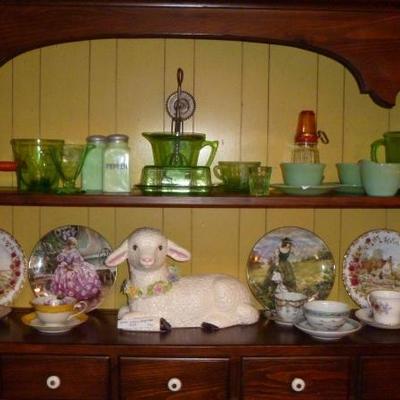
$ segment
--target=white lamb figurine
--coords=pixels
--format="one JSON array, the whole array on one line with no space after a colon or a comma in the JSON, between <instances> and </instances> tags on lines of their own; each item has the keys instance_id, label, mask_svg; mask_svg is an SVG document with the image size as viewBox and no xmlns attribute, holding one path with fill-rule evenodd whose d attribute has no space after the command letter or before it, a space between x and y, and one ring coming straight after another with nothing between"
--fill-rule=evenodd
<instances>
[{"instance_id":1,"label":"white lamb figurine","mask_svg":"<svg viewBox=\"0 0 400 400\"><path fill-rule=\"evenodd\" d=\"M179 278L171 272L171 268L167 264L167 255L178 261L186 261L190 259L190 253L165 237L159 230L145 227L135 230L106 260L107 266L116 266L128 258L130 278L125 287L125 292L128 296L128 306L123 306L118 313L118 328L132 330L148 330L165 331L175 327L200 327L211 330L237 325L255 323L259 317L259 313L251 304L251 297L247 287L238 280L227 275L217 274L190 276Z\"/></svg>"}]
</instances>

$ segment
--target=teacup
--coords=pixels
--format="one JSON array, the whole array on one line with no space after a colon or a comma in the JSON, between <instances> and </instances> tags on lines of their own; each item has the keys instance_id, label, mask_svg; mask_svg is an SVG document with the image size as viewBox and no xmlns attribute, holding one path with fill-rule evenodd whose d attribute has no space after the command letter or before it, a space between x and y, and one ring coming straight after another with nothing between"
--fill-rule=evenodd
<instances>
[{"instance_id":1,"label":"teacup","mask_svg":"<svg viewBox=\"0 0 400 400\"><path fill-rule=\"evenodd\" d=\"M362 160L360 164L362 184L368 196L394 196L397 192L400 186L400 163L379 163L367 160Z\"/></svg>"},{"instance_id":2,"label":"teacup","mask_svg":"<svg viewBox=\"0 0 400 400\"><path fill-rule=\"evenodd\" d=\"M275 299L275 303L276 313L279 320L289 323L293 323L302 316L302 309L307 300L307 296L301 293L293 292L283 292L281 293L275 293L274 297Z\"/></svg>"},{"instance_id":3,"label":"teacup","mask_svg":"<svg viewBox=\"0 0 400 400\"><path fill-rule=\"evenodd\" d=\"M238 192L249 193L249 174L250 168L255 167L259 167L261 164L261 162L245 161L220 161L213 169L215 176L223 181L224 186L229 190L233 192Z\"/></svg>"},{"instance_id":4,"label":"teacup","mask_svg":"<svg viewBox=\"0 0 400 400\"><path fill-rule=\"evenodd\" d=\"M396 325L400 324L400 292L392 290L375 290L369 293L367 297L367 300L372 310L374 320L379 323L385 325Z\"/></svg>"},{"instance_id":5,"label":"teacup","mask_svg":"<svg viewBox=\"0 0 400 400\"><path fill-rule=\"evenodd\" d=\"M350 313L350 309L348 305L339 301L321 300L316 300L308 302L304 306L304 315L309 324L316 329L323 330L333 331L337 330L344 325Z\"/></svg>"},{"instance_id":6,"label":"teacup","mask_svg":"<svg viewBox=\"0 0 400 400\"><path fill-rule=\"evenodd\" d=\"M360 166L359 163L337 163L336 166L340 183L345 185L362 186Z\"/></svg>"},{"instance_id":7,"label":"teacup","mask_svg":"<svg viewBox=\"0 0 400 400\"><path fill-rule=\"evenodd\" d=\"M280 164L283 178L283 180L286 185L299 187L304 186L317 186L321 184L323 180L324 174L325 164L317 163L292 163L289 162Z\"/></svg>"},{"instance_id":8,"label":"teacup","mask_svg":"<svg viewBox=\"0 0 400 400\"><path fill-rule=\"evenodd\" d=\"M68 297L61 300L51 297L43 296L35 299L31 302L34 307L37 316L42 323L48 326L57 326L66 324L70 320L85 312L87 308L87 303L83 301L76 302L78 301L74 298Z\"/></svg>"}]
</instances>

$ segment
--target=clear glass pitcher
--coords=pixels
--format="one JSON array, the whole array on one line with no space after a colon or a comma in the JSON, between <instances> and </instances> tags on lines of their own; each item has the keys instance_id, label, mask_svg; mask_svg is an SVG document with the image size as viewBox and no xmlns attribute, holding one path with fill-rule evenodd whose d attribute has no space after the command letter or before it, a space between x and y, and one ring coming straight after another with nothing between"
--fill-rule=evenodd
<instances>
[{"instance_id":1,"label":"clear glass pitcher","mask_svg":"<svg viewBox=\"0 0 400 400\"><path fill-rule=\"evenodd\" d=\"M200 151L204 148L208 146L211 148L209 156L206 162L205 166L210 166L214 159L218 148L218 141L210 141L205 139L205 135L200 133L185 133L178 136L170 133L156 132L150 133L143 133L143 135L150 143L152 147L154 162L154 166L168 166L193 167L197 167ZM174 163L174 155L177 150L179 153L179 164Z\"/></svg>"}]
</instances>

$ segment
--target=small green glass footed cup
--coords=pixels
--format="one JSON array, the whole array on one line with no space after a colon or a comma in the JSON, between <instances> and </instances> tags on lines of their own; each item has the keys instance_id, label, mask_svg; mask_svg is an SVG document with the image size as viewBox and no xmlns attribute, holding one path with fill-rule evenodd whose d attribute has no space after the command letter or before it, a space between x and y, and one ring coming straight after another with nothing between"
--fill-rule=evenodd
<instances>
[{"instance_id":1,"label":"small green glass footed cup","mask_svg":"<svg viewBox=\"0 0 400 400\"><path fill-rule=\"evenodd\" d=\"M62 180L63 184L62 188L58 189L57 193L62 194L73 194L81 191L81 188L76 185L76 182L80 174L87 152L93 147L92 145L70 144L64 144L61 155L57 153L53 153L54 161Z\"/></svg>"}]
</instances>

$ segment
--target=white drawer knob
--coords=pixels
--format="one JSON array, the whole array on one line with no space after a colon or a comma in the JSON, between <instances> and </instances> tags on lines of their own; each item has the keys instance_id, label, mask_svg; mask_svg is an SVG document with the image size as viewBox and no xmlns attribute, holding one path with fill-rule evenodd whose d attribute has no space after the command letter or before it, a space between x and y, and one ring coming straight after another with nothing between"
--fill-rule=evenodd
<instances>
[{"instance_id":1,"label":"white drawer knob","mask_svg":"<svg viewBox=\"0 0 400 400\"><path fill-rule=\"evenodd\" d=\"M46 381L46 384L49 389L55 389L59 388L61 384L61 380L58 376L54 375L50 376L49 376Z\"/></svg>"},{"instance_id":2,"label":"white drawer knob","mask_svg":"<svg viewBox=\"0 0 400 400\"><path fill-rule=\"evenodd\" d=\"M173 392L177 392L181 390L182 386L182 383L180 379L178 378L170 378L168 382L168 389Z\"/></svg>"},{"instance_id":3,"label":"white drawer knob","mask_svg":"<svg viewBox=\"0 0 400 400\"><path fill-rule=\"evenodd\" d=\"M296 392L300 392L304 390L306 385L305 381L303 379L299 378L294 378L291 383L291 386L292 390Z\"/></svg>"}]
</instances>

